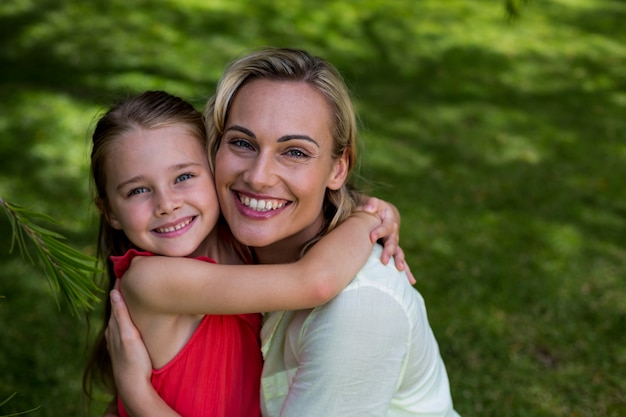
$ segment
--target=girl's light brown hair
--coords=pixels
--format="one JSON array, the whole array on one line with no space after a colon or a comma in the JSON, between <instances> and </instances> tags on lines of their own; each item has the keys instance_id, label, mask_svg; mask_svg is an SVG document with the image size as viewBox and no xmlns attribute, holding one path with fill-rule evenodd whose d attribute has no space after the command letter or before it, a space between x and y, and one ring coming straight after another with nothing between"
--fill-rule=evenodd
<instances>
[{"instance_id":1,"label":"girl's light brown hair","mask_svg":"<svg viewBox=\"0 0 626 417\"><path fill-rule=\"evenodd\" d=\"M206 132L202 115L189 103L180 98L162 91L149 91L124 99L113 106L97 121L92 138L91 169L92 186L94 190L94 200L100 212L97 252L99 260L106 266L105 276L101 285L107 296L104 312L104 322L97 336L91 356L87 363L83 377L83 390L92 399L94 384L99 383L108 391L115 395L115 386L110 359L107 349L104 334L111 312L110 302L108 296L116 281L110 257L123 255L127 250L134 247L123 231L112 228L107 221L109 205L106 193L107 169L114 168L114 161L109 160L111 145L123 140L128 135L137 130L151 130L174 125L183 126L204 145L206 144Z\"/></svg>"}]
</instances>

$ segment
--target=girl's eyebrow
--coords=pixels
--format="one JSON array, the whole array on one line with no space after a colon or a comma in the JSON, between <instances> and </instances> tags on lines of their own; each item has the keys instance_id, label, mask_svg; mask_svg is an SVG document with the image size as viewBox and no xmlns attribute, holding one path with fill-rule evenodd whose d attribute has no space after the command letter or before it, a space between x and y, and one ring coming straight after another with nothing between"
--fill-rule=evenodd
<instances>
[{"instance_id":1,"label":"girl's eyebrow","mask_svg":"<svg viewBox=\"0 0 626 417\"><path fill-rule=\"evenodd\" d=\"M291 140L297 139L309 141L315 145L319 148L319 145L314 139L307 135L302 135L294 134L292 135L286 135L279 137L277 141L278 143L285 142ZM256 135L250 130L238 125L233 125L224 130L227 132L231 130L238 131L256 139Z\"/></svg>"},{"instance_id":2,"label":"girl's eyebrow","mask_svg":"<svg viewBox=\"0 0 626 417\"><path fill-rule=\"evenodd\" d=\"M145 177L140 175L129 179L118 184L116 188L117 192L122 191L123 188L131 184L141 182L145 179Z\"/></svg>"},{"instance_id":3,"label":"girl's eyebrow","mask_svg":"<svg viewBox=\"0 0 626 417\"><path fill-rule=\"evenodd\" d=\"M143 175L139 175L129 179L118 184L116 188L117 191L121 191L125 187L129 185L134 183L138 183L144 181L146 177ZM184 163L176 164L166 169L169 171L177 171L182 170L193 167L202 166L202 164L197 162L188 162Z\"/></svg>"},{"instance_id":4,"label":"girl's eyebrow","mask_svg":"<svg viewBox=\"0 0 626 417\"><path fill-rule=\"evenodd\" d=\"M193 161L194 162L188 162L176 164L168 168L167 169L167 170L172 171L176 171L181 170L192 167L203 166L203 164L202 163Z\"/></svg>"}]
</instances>

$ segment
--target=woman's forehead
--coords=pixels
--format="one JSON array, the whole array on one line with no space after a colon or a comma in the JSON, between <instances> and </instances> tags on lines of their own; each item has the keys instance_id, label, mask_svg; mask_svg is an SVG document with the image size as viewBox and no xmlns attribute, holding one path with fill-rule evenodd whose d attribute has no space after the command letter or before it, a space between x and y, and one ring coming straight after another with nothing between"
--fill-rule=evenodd
<instances>
[{"instance_id":1,"label":"woman's forehead","mask_svg":"<svg viewBox=\"0 0 626 417\"><path fill-rule=\"evenodd\" d=\"M280 136L287 134L300 134L305 133L325 136L330 133L331 110L324 96L308 83L300 81L278 81L261 79L252 81L243 86L234 98L227 121L227 127L234 124L243 126L256 134L254 130L260 130Z\"/></svg>"}]
</instances>

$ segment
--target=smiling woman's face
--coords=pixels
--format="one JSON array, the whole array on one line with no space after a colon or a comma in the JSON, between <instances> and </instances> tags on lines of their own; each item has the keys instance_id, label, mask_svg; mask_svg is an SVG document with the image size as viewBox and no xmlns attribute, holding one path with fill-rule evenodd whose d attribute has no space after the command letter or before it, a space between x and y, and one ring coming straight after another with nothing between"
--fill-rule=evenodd
<instances>
[{"instance_id":1,"label":"smiling woman's face","mask_svg":"<svg viewBox=\"0 0 626 417\"><path fill-rule=\"evenodd\" d=\"M222 211L236 239L246 245L254 247L261 262L284 262L294 260L302 246L319 232L324 222L322 209L326 188L337 189L343 185L347 174L347 158L332 159L331 111L322 95L307 83L259 79L244 85L236 95L229 111L224 133L215 160L215 180Z\"/></svg>"}]
</instances>

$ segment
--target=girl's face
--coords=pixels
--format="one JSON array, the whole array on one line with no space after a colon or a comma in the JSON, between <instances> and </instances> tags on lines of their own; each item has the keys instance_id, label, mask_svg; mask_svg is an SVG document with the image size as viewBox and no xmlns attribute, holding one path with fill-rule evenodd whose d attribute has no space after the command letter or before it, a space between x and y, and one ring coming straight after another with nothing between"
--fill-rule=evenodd
<instances>
[{"instance_id":1,"label":"girl's face","mask_svg":"<svg viewBox=\"0 0 626 417\"><path fill-rule=\"evenodd\" d=\"M114 142L107 157L107 174L106 193L109 204L104 213L112 227L123 231L132 242L141 249L165 256L196 256L205 254L204 242L216 223L220 213L212 175L209 168L205 150L200 140L191 134L181 124L151 130L135 129Z\"/></svg>"},{"instance_id":2,"label":"girl's face","mask_svg":"<svg viewBox=\"0 0 626 417\"><path fill-rule=\"evenodd\" d=\"M259 79L244 85L235 96L229 112L220 146L216 154L216 187L223 214L237 240L244 244L255 248L260 261L266 263L288 262L294 259L303 245L318 233L324 222L322 209L326 188L337 189L344 183L347 173L347 159L343 157L336 160L332 159L331 111L323 96L311 86L303 82L290 82Z\"/></svg>"}]
</instances>

